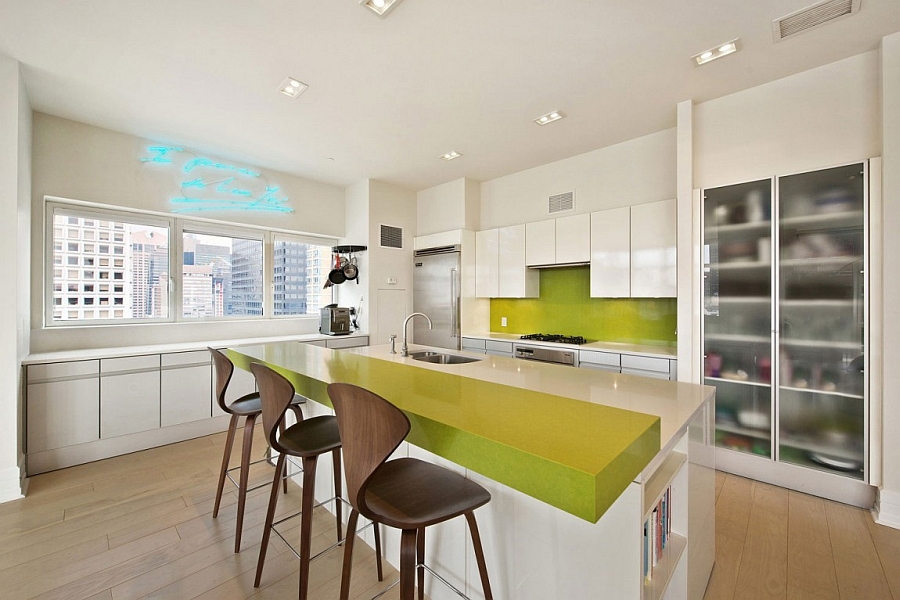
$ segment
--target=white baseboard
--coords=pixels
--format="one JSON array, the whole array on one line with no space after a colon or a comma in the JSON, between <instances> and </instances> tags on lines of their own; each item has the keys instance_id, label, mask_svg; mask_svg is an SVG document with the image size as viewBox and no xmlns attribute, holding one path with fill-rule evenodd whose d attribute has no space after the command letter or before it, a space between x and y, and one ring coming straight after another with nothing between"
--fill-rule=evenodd
<instances>
[{"instance_id":1,"label":"white baseboard","mask_svg":"<svg viewBox=\"0 0 900 600\"><path fill-rule=\"evenodd\" d=\"M876 523L898 529L900 529L900 493L882 489L878 491L878 498L872 513Z\"/></svg>"},{"instance_id":2,"label":"white baseboard","mask_svg":"<svg viewBox=\"0 0 900 600\"><path fill-rule=\"evenodd\" d=\"M21 471L19 466L16 466L0 469L0 503L18 499L23 497L21 482Z\"/></svg>"}]
</instances>

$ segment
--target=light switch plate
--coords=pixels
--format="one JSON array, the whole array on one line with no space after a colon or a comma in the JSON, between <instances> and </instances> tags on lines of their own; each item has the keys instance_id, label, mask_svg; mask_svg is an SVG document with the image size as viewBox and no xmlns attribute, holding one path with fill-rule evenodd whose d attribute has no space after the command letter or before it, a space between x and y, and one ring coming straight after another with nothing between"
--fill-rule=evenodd
<instances>
[{"instance_id":1,"label":"light switch plate","mask_svg":"<svg viewBox=\"0 0 900 600\"><path fill-rule=\"evenodd\" d=\"M501 317L501 326L503 327L507 327L507 317Z\"/></svg>"},{"instance_id":2,"label":"light switch plate","mask_svg":"<svg viewBox=\"0 0 900 600\"><path fill-rule=\"evenodd\" d=\"M387 280L387 284L390 285L396 285L397 283L397 278L395 277L388 277Z\"/></svg>"}]
</instances>

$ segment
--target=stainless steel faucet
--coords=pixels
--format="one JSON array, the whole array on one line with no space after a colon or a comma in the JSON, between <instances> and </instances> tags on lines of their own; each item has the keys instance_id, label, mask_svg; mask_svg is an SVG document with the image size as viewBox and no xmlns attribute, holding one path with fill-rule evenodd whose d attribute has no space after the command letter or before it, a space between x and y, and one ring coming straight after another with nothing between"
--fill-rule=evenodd
<instances>
[{"instance_id":1,"label":"stainless steel faucet","mask_svg":"<svg viewBox=\"0 0 900 600\"><path fill-rule=\"evenodd\" d=\"M408 323L413 317L420 316L425 318L428 324L429 329L432 329L432 321L428 316L420 312L415 312L406 317L403 326L403 339L401 349L401 357L408 357L408 346L407 342L408 328Z\"/></svg>"}]
</instances>

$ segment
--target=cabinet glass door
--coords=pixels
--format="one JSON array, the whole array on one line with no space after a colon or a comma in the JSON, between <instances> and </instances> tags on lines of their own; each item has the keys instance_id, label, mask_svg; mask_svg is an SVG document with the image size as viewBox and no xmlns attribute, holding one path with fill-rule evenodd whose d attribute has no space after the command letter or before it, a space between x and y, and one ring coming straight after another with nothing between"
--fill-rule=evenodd
<instances>
[{"instance_id":1,"label":"cabinet glass door","mask_svg":"<svg viewBox=\"0 0 900 600\"><path fill-rule=\"evenodd\" d=\"M772 330L772 181L768 179L744 184L704 190L704 383L716 386L716 446L768 457L772 457Z\"/></svg>"},{"instance_id":2,"label":"cabinet glass door","mask_svg":"<svg viewBox=\"0 0 900 600\"><path fill-rule=\"evenodd\" d=\"M778 374L778 438L779 460L863 479L864 473L865 416L866 412L863 354L865 333L865 164L855 164L836 168L778 178L778 330L779 367Z\"/></svg>"}]
</instances>

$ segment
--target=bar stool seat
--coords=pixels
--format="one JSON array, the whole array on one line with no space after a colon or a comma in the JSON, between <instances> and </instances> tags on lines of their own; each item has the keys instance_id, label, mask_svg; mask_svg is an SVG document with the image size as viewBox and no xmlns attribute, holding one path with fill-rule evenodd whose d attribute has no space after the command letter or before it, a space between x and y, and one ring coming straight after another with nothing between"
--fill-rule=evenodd
<instances>
[{"instance_id":1,"label":"bar stool seat","mask_svg":"<svg viewBox=\"0 0 900 600\"><path fill-rule=\"evenodd\" d=\"M267 483L249 487L249 470L251 465L268 460L251 461L251 455L255 424L262 412L262 407L259 392L252 392L240 397L229 404L226 399L227 390L234 372L234 364L224 353L209 346L215 369L216 383L216 401L222 411L231 415L220 470L213 510L212 517L217 518L221 502L225 479L229 479L237 486L238 498L235 532L235 554L240 551L247 491L261 487ZM244 418L244 430L239 477L238 482L231 478L229 464L240 418ZM303 419L300 407L306 399L296 394L290 403L298 421ZM283 484L287 493L287 480Z\"/></svg>"},{"instance_id":2,"label":"bar stool seat","mask_svg":"<svg viewBox=\"0 0 900 600\"><path fill-rule=\"evenodd\" d=\"M326 388L335 411L342 439L349 499L353 508L347 526L348 532L354 532L359 514L375 522L401 529L400 554L400 600L413 600L417 575L419 600L424 597L424 571L429 570L441 583L450 584L425 565L425 528L464 514L468 524L485 598L491 600L492 596L482 545L473 511L490 501L490 494L478 484L450 470L413 458L387 459L409 433L410 421L402 411L383 398L372 392L351 384L333 383ZM340 599L347 600L349 596L354 535L348 535L345 544ZM450 586L458 595L465 597L460 591Z\"/></svg>"}]
</instances>

